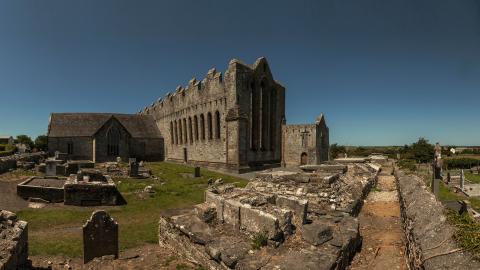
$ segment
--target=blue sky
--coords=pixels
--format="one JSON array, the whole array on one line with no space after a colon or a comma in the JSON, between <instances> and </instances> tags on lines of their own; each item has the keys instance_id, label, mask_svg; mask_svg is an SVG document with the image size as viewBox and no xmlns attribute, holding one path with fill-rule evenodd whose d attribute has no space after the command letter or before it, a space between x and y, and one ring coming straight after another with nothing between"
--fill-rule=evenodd
<instances>
[{"instance_id":1,"label":"blue sky","mask_svg":"<svg viewBox=\"0 0 480 270\"><path fill-rule=\"evenodd\" d=\"M311 123L319 113L325 112L331 133L331 142L350 145L400 145L412 142L421 136L443 144L480 145L479 105L480 101L480 0L421 0L235 1L91 1L46 0L40 1L0 0L0 134L27 134L33 136L46 133L49 114L53 112L111 112L134 113L179 85L185 85L193 76L201 80L211 67L224 72L231 57L251 64L260 56L267 57L275 78L286 86L286 115L288 123Z\"/></svg>"}]
</instances>

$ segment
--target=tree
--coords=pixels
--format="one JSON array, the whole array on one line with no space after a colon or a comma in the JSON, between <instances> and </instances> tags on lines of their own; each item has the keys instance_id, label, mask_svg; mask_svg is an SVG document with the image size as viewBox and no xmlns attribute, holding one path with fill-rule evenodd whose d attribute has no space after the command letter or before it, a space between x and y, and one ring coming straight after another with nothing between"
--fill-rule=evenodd
<instances>
[{"instance_id":1,"label":"tree","mask_svg":"<svg viewBox=\"0 0 480 270\"><path fill-rule=\"evenodd\" d=\"M345 146L338 146L338 144L337 143L330 145L330 150L331 158L334 159L338 157L340 155L338 154L346 153L346 150Z\"/></svg>"},{"instance_id":2,"label":"tree","mask_svg":"<svg viewBox=\"0 0 480 270\"><path fill-rule=\"evenodd\" d=\"M421 163L426 163L432 161L434 157L435 149L434 151L434 146L428 143L428 142L429 141L424 138L420 138L417 142L412 144L410 148L410 152L415 160L416 160Z\"/></svg>"},{"instance_id":3,"label":"tree","mask_svg":"<svg viewBox=\"0 0 480 270\"><path fill-rule=\"evenodd\" d=\"M36 148L40 151L46 151L47 149L48 137L45 135L39 135L35 140L35 148Z\"/></svg>"},{"instance_id":4,"label":"tree","mask_svg":"<svg viewBox=\"0 0 480 270\"><path fill-rule=\"evenodd\" d=\"M33 147L34 145L33 141L32 140L29 136L25 135L18 135L16 139L17 143L28 145L28 146Z\"/></svg>"}]
</instances>

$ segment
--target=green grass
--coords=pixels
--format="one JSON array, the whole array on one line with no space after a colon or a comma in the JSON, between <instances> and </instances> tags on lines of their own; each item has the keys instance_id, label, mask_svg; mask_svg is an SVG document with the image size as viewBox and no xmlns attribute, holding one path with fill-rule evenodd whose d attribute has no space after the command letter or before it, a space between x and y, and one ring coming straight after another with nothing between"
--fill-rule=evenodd
<instances>
[{"instance_id":1,"label":"green grass","mask_svg":"<svg viewBox=\"0 0 480 270\"><path fill-rule=\"evenodd\" d=\"M455 225L455 229L454 238L456 240L460 247L471 252L478 258L480 255L480 224L471 219L469 215L467 214L460 215L452 210L447 213L448 220L451 224Z\"/></svg>"},{"instance_id":2,"label":"green grass","mask_svg":"<svg viewBox=\"0 0 480 270\"><path fill-rule=\"evenodd\" d=\"M262 247L267 245L268 237L265 233L260 233L253 236L252 243L251 242L252 249L258 250Z\"/></svg>"},{"instance_id":3,"label":"green grass","mask_svg":"<svg viewBox=\"0 0 480 270\"><path fill-rule=\"evenodd\" d=\"M225 183L237 183L237 186L246 186L247 180L202 169L202 177L198 178L185 177L184 174L193 173L193 168L180 165L161 162L148 164L153 174L157 176L160 180L146 179L142 180L134 179L113 179L118 183L117 187L128 203L124 206L108 207L49 207L41 209L25 209L17 213L20 219L25 220L29 223L29 246L31 255L63 255L71 257L80 257L82 253L82 234L81 227L90 216L94 209L106 209L119 225L119 240L120 250L136 247L148 243L157 243L158 220L162 209L171 209L188 207L200 203L204 200L204 191L210 178L223 178ZM152 185L156 193L141 199L136 192L144 189L148 185Z\"/></svg>"},{"instance_id":4,"label":"green grass","mask_svg":"<svg viewBox=\"0 0 480 270\"><path fill-rule=\"evenodd\" d=\"M464 171L465 175L465 178L473 183L479 184L480 182L480 175L472 174L472 173L468 171Z\"/></svg>"}]
</instances>

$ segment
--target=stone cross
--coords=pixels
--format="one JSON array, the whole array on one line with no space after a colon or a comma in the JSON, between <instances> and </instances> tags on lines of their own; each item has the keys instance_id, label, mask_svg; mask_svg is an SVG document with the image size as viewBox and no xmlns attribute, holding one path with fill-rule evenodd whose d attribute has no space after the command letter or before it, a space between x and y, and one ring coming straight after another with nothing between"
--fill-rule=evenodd
<instances>
[{"instance_id":1,"label":"stone cross","mask_svg":"<svg viewBox=\"0 0 480 270\"><path fill-rule=\"evenodd\" d=\"M307 145L307 141L308 133L309 133L305 128L305 130L301 132L302 140L302 147L306 147Z\"/></svg>"},{"instance_id":2,"label":"stone cross","mask_svg":"<svg viewBox=\"0 0 480 270\"><path fill-rule=\"evenodd\" d=\"M108 255L113 255L117 259L119 254L118 237L118 224L103 210L98 210L93 212L91 217L83 226L83 237L84 259L84 263L86 263L97 257L100 257Z\"/></svg>"}]
</instances>

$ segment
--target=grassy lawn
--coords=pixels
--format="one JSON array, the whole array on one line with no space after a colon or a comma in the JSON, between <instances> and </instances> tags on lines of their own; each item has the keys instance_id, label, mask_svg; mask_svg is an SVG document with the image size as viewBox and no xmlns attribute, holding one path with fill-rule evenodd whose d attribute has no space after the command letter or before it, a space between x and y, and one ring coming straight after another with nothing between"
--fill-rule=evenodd
<instances>
[{"instance_id":1,"label":"grassy lawn","mask_svg":"<svg viewBox=\"0 0 480 270\"><path fill-rule=\"evenodd\" d=\"M142 180L134 179L115 179L118 188L128 203L124 206L108 207L79 207L57 206L40 209L28 209L16 212L20 219L25 220L29 223L29 241L30 255L63 255L71 257L82 257L82 232L81 227L90 216L94 209L106 209L119 225L119 238L120 250L140 246L146 243L157 243L158 220L161 210L187 207L203 202L204 192L209 178L221 178L227 183L235 183L239 186L246 186L247 180L202 169L202 178L192 178L185 175L193 172L193 168L179 165L160 162L148 164L154 174L160 180L146 179ZM136 192L143 190L146 185L151 185L156 192L153 196L141 196Z\"/></svg>"}]
</instances>

